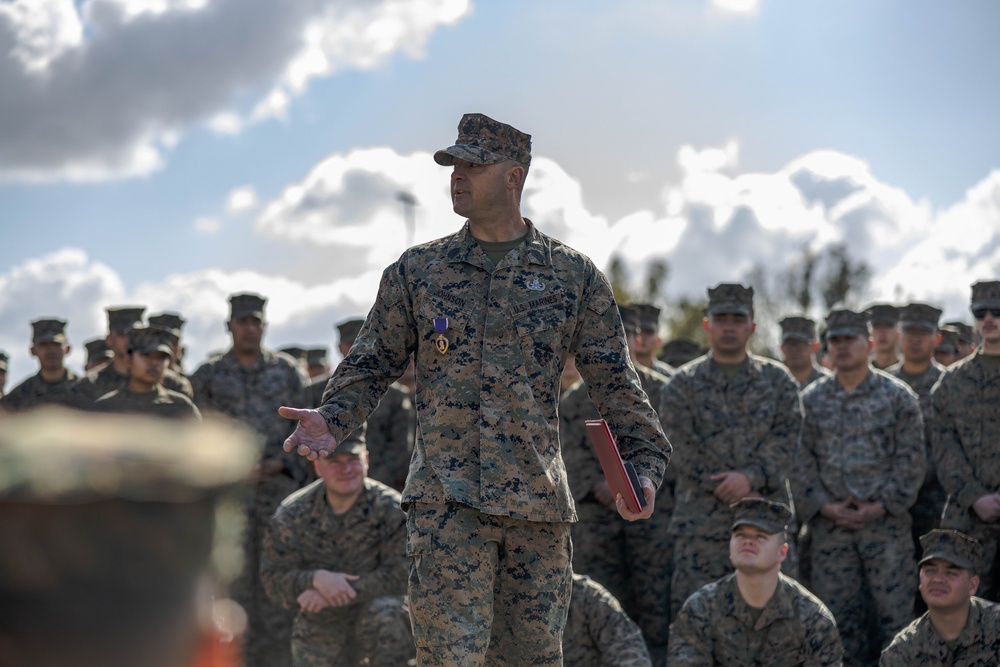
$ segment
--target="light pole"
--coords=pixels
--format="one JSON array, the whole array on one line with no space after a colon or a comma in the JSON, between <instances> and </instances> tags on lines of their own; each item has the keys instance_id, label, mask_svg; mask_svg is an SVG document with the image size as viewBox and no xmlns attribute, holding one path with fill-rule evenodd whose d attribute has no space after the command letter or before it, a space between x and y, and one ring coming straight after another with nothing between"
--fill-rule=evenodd
<instances>
[{"instance_id":1,"label":"light pole","mask_svg":"<svg viewBox=\"0 0 1000 667\"><path fill-rule=\"evenodd\" d=\"M405 191L398 191L396 194L397 201L401 202L403 206L404 219L407 235L407 239L406 248L410 247L414 242L415 225L414 208L419 203L412 193Z\"/></svg>"}]
</instances>

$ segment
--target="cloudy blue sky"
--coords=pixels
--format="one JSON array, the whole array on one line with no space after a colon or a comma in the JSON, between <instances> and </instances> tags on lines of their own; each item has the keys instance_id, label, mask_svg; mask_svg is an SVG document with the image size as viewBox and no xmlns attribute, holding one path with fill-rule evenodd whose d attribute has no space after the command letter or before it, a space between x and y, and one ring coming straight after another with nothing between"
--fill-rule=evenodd
<instances>
[{"instance_id":1,"label":"cloudy blue sky","mask_svg":"<svg viewBox=\"0 0 1000 667\"><path fill-rule=\"evenodd\" d=\"M964 317L970 282L1000 275L1000 131L997 127L1000 2L980 0L947 3L929 0L632 0L628 2L484 0L0 0L0 348L13 355L9 386L35 369L27 353L30 320L50 315L68 318L74 365L82 365L82 341L104 332L104 306L137 303L185 314L190 369L226 342L226 295L249 289L269 296L269 345L334 343L333 322L368 311L381 270L411 242L398 192L416 197L414 242L440 237L462 224L449 208L446 170L433 164L430 153L451 143L462 112L481 111L533 134L535 156L523 210L543 230L585 251L603 268L614 254L629 258L637 281L650 260L666 260L672 269L663 298L702 295L707 284L743 278L754 265L784 268L803 252L842 243L876 269L868 299L927 300L943 306L946 317Z\"/></svg>"}]
</instances>

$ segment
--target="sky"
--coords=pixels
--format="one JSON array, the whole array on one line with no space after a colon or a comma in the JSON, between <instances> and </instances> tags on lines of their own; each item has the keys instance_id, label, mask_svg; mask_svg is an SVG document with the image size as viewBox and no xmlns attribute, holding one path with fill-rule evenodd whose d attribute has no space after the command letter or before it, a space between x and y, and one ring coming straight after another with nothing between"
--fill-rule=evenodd
<instances>
[{"instance_id":1,"label":"sky","mask_svg":"<svg viewBox=\"0 0 1000 667\"><path fill-rule=\"evenodd\" d=\"M409 245L451 234L463 223L450 209L447 169L434 164L431 153L453 143L462 113L479 111L533 135L533 160L521 209L541 230L588 254L601 269L620 256L638 287L650 262L665 261L671 270L659 301L701 297L715 283L744 280L756 266L778 273L803 255L841 244L874 271L863 301L925 301L942 307L945 319L967 319L970 283L1000 277L1000 131L997 127L1000 3L990 0L944 3L931 0L635 0L619 3L565 0L0 0L0 348L12 356L7 388L37 369L29 353L30 321L47 316L69 320L70 366L82 367L84 341L106 333L105 306L134 305L183 313L189 372L213 351L227 348L228 295L250 290L268 296L266 345L336 346L335 323L368 312L382 271ZM415 198L412 227L407 226L400 192Z\"/></svg>"}]
</instances>

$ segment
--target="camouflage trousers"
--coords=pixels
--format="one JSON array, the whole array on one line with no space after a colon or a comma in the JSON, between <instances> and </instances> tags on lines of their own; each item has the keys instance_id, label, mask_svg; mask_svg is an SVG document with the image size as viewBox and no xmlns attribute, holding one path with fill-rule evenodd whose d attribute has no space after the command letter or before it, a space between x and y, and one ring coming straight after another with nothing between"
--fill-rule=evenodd
<instances>
[{"instance_id":1,"label":"camouflage trousers","mask_svg":"<svg viewBox=\"0 0 1000 667\"><path fill-rule=\"evenodd\" d=\"M828 607L835 618L843 644L845 666L875 664L881 651L914 617L914 596L918 586L916 562L911 534L911 520L908 513L897 517L888 515L858 531L843 530L824 517L818 516L809 523L812 540L812 590Z\"/></svg>"},{"instance_id":2,"label":"camouflage trousers","mask_svg":"<svg viewBox=\"0 0 1000 667\"><path fill-rule=\"evenodd\" d=\"M714 582L734 571L729 554L730 532L721 534L709 535L679 535L674 537L674 562L671 589L671 618L675 618L688 597L704 585ZM782 573L792 578L798 579L798 556L794 537L789 533L788 538L789 552L781 566Z\"/></svg>"},{"instance_id":3,"label":"camouflage trousers","mask_svg":"<svg viewBox=\"0 0 1000 667\"><path fill-rule=\"evenodd\" d=\"M247 513L243 539L244 566L241 574L231 586L231 597L243 607L248 617L248 625L245 637L246 667L286 667L291 664L290 641L294 612L283 608L266 594L259 572L262 540L269 521L280 502L300 486L296 481L284 475L278 475L257 484L247 502Z\"/></svg>"},{"instance_id":4,"label":"camouflage trousers","mask_svg":"<svg viewBox=\"0 0 1000 667\"><path fill-rule=\"evenodd\" d=\"M661 508L659 496L653 515L649 520L629 522L621 518L618 512L595 501L584 501L577 504L579 522L572 524L574 572L588 576L604 586L618 599L625 611L640 627L654 664L660 665L665 661L670 622L671 580L673 568L673 539L667 532L671 516L669 507Z\"/></svg>"},{"instance_id":5,"label":"camouflage trousers","mask_svg":"<svg viewBox=\"0 0 1000 667\"><path fill-rule=\"evenodd\" d=\"M380 596L360 605L355 605L342 609L328 609L315 613L300 612L295 621L291 641L292 661L293 667L326 667L333 665L348 667L362 666L373 667L400 667L416 656L410 628L409 610L402 596Z\"/></svg>"},{"instance_id":6,"label":"camouflage trousers","mask_svg":"<svg viewBox=\"0 0 1000 667\"><path fill-rule=\"evenodd\" d=\"M486 514L465 505L413 503L407 510L407 553L411 560L408 589L410 610L419 666L434 667L562 665L562 636L567 617L572 588L571 568L572 552L569 523L533 522Z\"/></svg>"}]
</instances>

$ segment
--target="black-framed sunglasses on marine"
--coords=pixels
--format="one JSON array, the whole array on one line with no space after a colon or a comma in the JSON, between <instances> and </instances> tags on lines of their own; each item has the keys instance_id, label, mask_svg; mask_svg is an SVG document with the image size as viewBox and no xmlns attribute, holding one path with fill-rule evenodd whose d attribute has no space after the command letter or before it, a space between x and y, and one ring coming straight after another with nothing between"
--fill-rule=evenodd
<instances>
[{"instance_id":1,"label":"black-framed sunglasses on marine","mask_svg":"<svg viewBox=\"0 0 1000 667\"><path fill-rule=\"evenodd\" d=\"M1000 319L1000 308L979 308L972 311L975 319L980 320L985 318L987 313L991 314L995 318Z\"/></svg>"}]
</instances>

